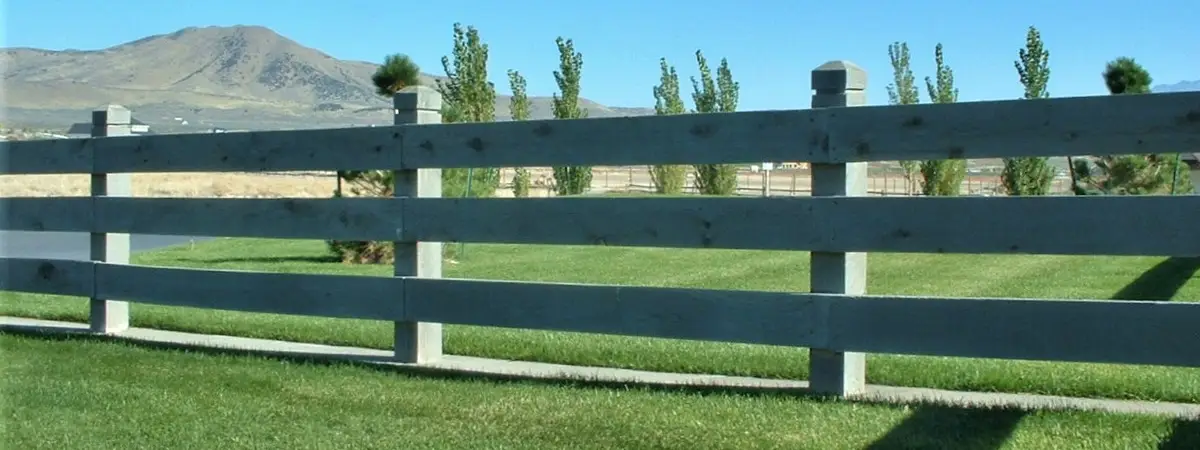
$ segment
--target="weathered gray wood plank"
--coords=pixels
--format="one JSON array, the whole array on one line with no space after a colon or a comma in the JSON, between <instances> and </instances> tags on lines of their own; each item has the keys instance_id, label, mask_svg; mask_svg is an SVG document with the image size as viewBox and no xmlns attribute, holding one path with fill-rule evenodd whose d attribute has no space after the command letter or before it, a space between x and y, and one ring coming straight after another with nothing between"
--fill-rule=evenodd
<instances>
[{"instance_id":1,"label":"weathered gray wood plank","mask_svg":"<svg viewBox=\"0 0 1200 450\"><path fill-rule=\"evenodd\" d=\"M1200 147L1200 92L924 105L890 106L591 119L424 125L96 138L0 143L0 173L83 173L375 169L557 165L619 165L673 163L738 163L785 160L829 163L907 159L976 158L1167 152Z\"/></svg>"},{"instance_id":2,"label":"weathered gray wood plank","mask_svg":"<svg viewBox=\"0 0 1200 450\"><path fill-rule=\"evenodd\" d=\"M129 303L94 296L89 299L89 316L90 330L97 333L116 333L128 329L130 322ZM90 235L89 253L91 261L118 264L128 264L131 254L131 236L126 233L105 233L93 231ZM131 135L132 112L120 105L110 105L104 109L93 111L91 135L96 138ZM132 174L93 173L90 175L91 183L90 195L94 198L127 197L132 195ZM93 220L95 210L93 206Z\"/></svg>"},{"instance_id":3,"label":"weathered gray wood plank","mask_svg":"<svg viewBox=\"0 0 1200 450\"><path fill-rule=\"evenodd\" d=\"M411 126L404 133L404 165L409 168L488 167L559 165L634 165L664 163L742 163L768 161L810 161L815 147L808 142L816 137L819 128L811 121L813 113L809 111L753 111L749 112L559 120L543 120L484 123L465 123Z\"/></svg>"},{"instance_id":4,"label":"weathered gray wood plank","mask_svg":"<svg viewBox=\"0 0 1200 450\"><path fill-rule=\"evenodd\" d=\"M46 140L14 141L0 141L0 175L38 174L90 173L92 169L92 151L87 139L48 139Z\"/></svg>"},{"instance_id":5,"label":"weathered gray wood plank","mask_svg":"<svg viewBox=\"0 0 1200 450\"><path fill-rule=\"evenodd\" d=\"M0 291L9 291L61 295L89 297L93 294L95 272L91 261L84 261L20 258L0 258Z\"/></svg>"},{"instance_id":6,"label":"weathered gray wood plank","mask_svg":"<svg viewBox=\"0 0 1200 450\"><path fill-rule=\"evenodd\" d=\"M828 326L831 347L863 352L1082 362L1143 364L1200 367L1200 348L1195 344L1200 337L1200 304L1101 300L939 299L906 297L831 298Z\"/></svg>"},{"instance_id":7,"label":"weathered gray wood plank","mask_svg":"<svg viewBox=\"0 0 1200 450\"><path fill-rule=\"evenodd\" d=\"M438 323L406 321L399 321L394 324L394 355L396 360L407 363L418 363L431 362L441 358L443 351L443 338L442 325ZM394 259L393 274L398 277L414 276L419 277L440 278L442 274L442 244L437 242L401 242L398 235L393 238ZM438 90L427 86L410 86L393 96L394 124L441 124L442 98ZM442 197L442 169L395 170L393 196L405 198L414 197Z\"/></svg>"},{"instance_id":8,"label":"weathered gray wood plank","mask_svg":"<svg viewBox=\"0 0 1200 450\"><path fill-rule=\"evenodd\" d=\"M1200 196L1149 196L1073 197L1036 197L882 198L878 197L768 198L607 198L487 199L408 199L405 203L404 241L525 243L709 248L803 250L830 252L897 252L1138 255L1186 256L1200 255L1200 239L1195 238L1195 224L1200 222Z\"/></svg>"},{"instance_id":9,"label":"weathered gray wood plank","mask_svg":"<svg viewBox=\"0 0 1200 450\"><path fill-rule=\"evenodd\" d=\"M401 127L356 127L355 128L156 135L114 139L88 139L96 154L95 171L111 173L226 171L274 171L392 169L400 167Z\"/></svg>"},{"instance_id":10,"label":"weathered gray wood plank","mask_svg":"<svg viewBox=\"0 0 1200 450\"><path fill-rule=\"evenodd\" d=\"M810 388L816 392L844 397L864 393L866 389L866 355L860 352L848 352L819 347L809 349L809 374ZM825 252L815 251L810 253L809 275L811 291L815 293L861 295L866 293L868 255L863 252ZM813 70L811 76L812 87L815 92L811 104L814 108L864 106L867 102L867 74L860 66L848 61L829 61ZM812 197L867 196L869 174L867 163L826 164L816 163L811 165Z\"/></svg>"},{"instance_id":11,"label":"weathered gray wood plank","mask_svg":"<svg viewBox=\"0 0 1200 450\"><path fill-rule=\"evenodd\" d=\"M1035 100L1019 100L827 109L828 143L823 145L815 160L841 161L884 161L910 159L969 159L1010 157L1165 153L1200 148L1200 92L1082 97Z\"/></svg>"},{"instance_id":12,"label":"weathered gray wood plank","mask_svg":"<svg viewBox=\"0 0 1200 450\"><path fill-rule=\"evenodd\" d=\"M98 264L96 272L96 297L152 304L267 313L380 320L400 320L403 315L403 279L399 278L204 270L110 264Z\"/></svg>"},{"instance_id":13,"label":"weathered gray wood plank","mask_svg":"<svg viewBox=\"0 0 1200 450\"><path fill-rule=\"evenodd\" d=\"M655 337L796 346L809 346L825 342L819 334L823 315L819 305L801 296L779 293L591 285L448 279L409 278L405 284L406 314L412 320L449 323Z\"/></svg>"},{"instance_id":14,"label":"weathered gray wood plank","mask_svg":"<svg viewBox=\"0 0 1200 450\"><path fill-rule=\"evenodd\" d=\"M152 234L313 239L395 240L399 234L403 199L379 198L271 199L145 198L113 198L96 199L96 229L101 232L119 232L139 234Z\"/></svg>"},{"instance_id":15,"label":"weathered gray wood plank","mask_svg":"<svg viewBox=\"0 0 1200 450\"><path fill-rule=\"evenodd\" d=\"M1045 300L855 296L612 286L447 279L409 279L405 284L408 319L460 324L823 348L839 351L990 358L1165 365L1200 367L1200 351L1194 344L1200 319L1200 304L1122 301Z\"/></svg>"},{"instance_id":16,"label":"weathered gray wood plank","mask_svg":"<svg viewBox=\"0 0 1200 450\"><path fill-rule=\"evenodd\" d=\"M450 124L406 127L404 167L496 167L550 165L632 165L674 163L743 163L765 161L807 161L825 163L919 159L1121 154L1167 152L1200 147L1200 92L1125 96L1107 96L926 105L865 107L590 119Z\"/></svg>"},{"instance_id":17,"label":"weathered gray wood plank","mask_svg":"<svg viewBox=\"0 0 1200 450\"><path fill-rule=\"evenodd\" d=\"M93 199L89 197L9 197L0 199L0 229L23 231L55 231L88 232L92 229L92 209Z\"/></svg>"}]
</instances>

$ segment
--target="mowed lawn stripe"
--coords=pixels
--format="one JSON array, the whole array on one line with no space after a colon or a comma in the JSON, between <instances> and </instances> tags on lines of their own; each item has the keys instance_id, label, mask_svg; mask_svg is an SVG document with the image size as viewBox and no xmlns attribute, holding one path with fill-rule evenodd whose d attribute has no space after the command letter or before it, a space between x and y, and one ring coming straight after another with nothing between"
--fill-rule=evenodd
<instances>
[{"instance_id":1,"label":"mowed lawn stripe","mask_svg":"<svg viewBox=\"0 0 1200 450\"><path fill-rule=\"evenodd\" d=\"M583 385L426 378L350 364L323 365L258 357L219 355L143 348L124 343L81 339L64 340L0 334L0 370L6 382L0 385L1 440L12 448L178 448L215 449L269 446L273 448L572 449L658 448L663 449L785 448L794 449L921 448L937 449L1152 448L1180 449L1200 447L1200 423L1153 416L1079 412L873 404L815 400L778 394L757 395L587 387Z\"/></svg>"},{"instance_id":2,"label":"mowed lawn stripe","mask_svg":"<svg viewBox=\"0 0 1200 450\"><path fill-rule=\"evenodd\" d=\"M444 266L447 277L787 291L808 290L808 255L802 252L783 252L468 244L459 263ZM879 254L869 255L869 292L878 294L1074 298L1109 298L1149 272L1157 271L1156 280L1172 280L1180 288L1171 294L1176 302L1200 300L1200 284L1195 281L1194 263L1163 264L1164 258L1062 257L1058 256ZM673 372L706 373L798 379L808 378L806 349L464 326L446 326L446 352L473 356ZM1145 366L1017 361L892 355L870 355L868 381L878 384L964 390L1038 393L1042 394L1200 403L1200 369ZM134 325L161 329L390 349L393 329L389 323L134 305ZM139 255L134 259L141 264L248 270L389 276L390 266L357 266L330 262L324 243L313 241L223 239ZM0 292L1 314L59 320L86 321L87 301Z\"/></svg>"}]
</instances>

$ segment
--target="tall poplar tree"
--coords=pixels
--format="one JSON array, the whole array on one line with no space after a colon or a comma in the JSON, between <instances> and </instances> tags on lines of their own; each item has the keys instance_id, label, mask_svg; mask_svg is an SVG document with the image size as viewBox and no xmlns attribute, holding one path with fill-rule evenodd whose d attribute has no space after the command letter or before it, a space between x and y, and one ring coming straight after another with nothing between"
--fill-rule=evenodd
<instances>
[{"instance_id":1,"label":"tall poplar tree","mask_svg":"<svg viewBox=\"0 0 1200 450\"><path fill-rule=\"evenodd\" d=\"M507 74L512 92L509 108L511 118L515 121L528 120L531 108L526 89L526 80L520 73L514 70L509 70ZM512 185L512 190L515 197L528 197L532 180L528 169L521 167L515 167Z\"/></svg>"},{"instance_id":2,"label":"tall poplar tree","mask_svg":"<svg viewBox=\"0 0 1200 450\"><path fill-rule=\"evenodd\" d=\"M1049 193L1056 172L1047 157L1004 158L1001 180L1008 195L1018 196L1045 195ZM1027 32L1025 47L1018 51L1018 60L1013 62L1020 81L1024 87L1024 99L1040 99L1049 98L1047 87L1051 72L1048 64L1049 52L1044 49L1043 42L1037 29L1031 25Z\"/></svg>"},{"instance_id":3,"label":"tall poplar tree","mask_svg":"<svg viewBox=\"0 0 1200 450\"><path fill-rule=\"evenodd\" d=\"M552 105L553 114L556 119L577 119L586 117L586 111L579 106L579 101L581 89L581 74L583 63L583 58L581 53L575 51L572 40L559 37L556 42L560 55L560 67L553 74L560 91L553 96ZM556 195L576 195L584 193L591 187L592 177L592 168L588 166L565 166L552 168L555 182Z\"/></svg>"},{"instance_id":4,"label":"tall poplar tree","mask_svg":"<svg viewBox=\"0 0 1200 450\"><path fill-rule=\"evenodd\" d=\"M699 49L696 53L700 79L692 78L695 112L700 113L723 112L736 112L739 95L739 84L734 81L726 59L722 59L717 71L717 78L714 82L706 59ZM737 166L730 164L700 164L694 166L696 172L695 185L701 195L733 195L737 190Z\"/></svg>"},{"instance_id":5,"label":"tall poplar tree","mask_svg":"<svg viewBox=\"0 0 1200 450\"><path fill-rule=\"evenodd\" d=\"M657 115L671 115L682 114L686 112L686 107L681 97L678 77L675 67L668 65L666 58L660 58L660 83L652 89L655 100L655 111ZM682 192L686 179L687 166L681 165L655 165L650 168L651 179L658 194L678 194Z\"/></svg>"},{"instance_id":6,"label":"tall poplar tree","mask_svg":"<svg viewBox=\"0 0 1200 450\"><path fill-rule=\"evenodd\" d=\"M509 107L511 119L517 121L528 120L531 114L531 104L528 98L526 88L527 84L525 78L518 71L510 70L507 73L510 83L510 87L513 93L511 97L510 108Z\"/></svg>"},{"instance_id":7,"label":"tall poplar tree","mask_svg":"<svg viewBox=\"0 0 1200 450\"><path fill-rule=\"evenodd\" d=\"M915 78L910 67L910 52L906 42L895 42L889 46L888 52L893 70L893 83L886 87L890 104L897 105L905 105L918 104L920 100L918 87L915 82ZM905 190L907 194L912 194L916 189L918 181L919 161L904 160L899 162L906 182Z\"/></svg>"},{"instance_id":8,"label":"tall poplar tree","mask_svg":"<svg viewBox=\"0 0 1200 450\"><path fill-rule=\"evenodd\" d=\"M962 182L966 175L967 160L942 159L924 161L920 163L920 170L923 176L922 185L923 194L927 196L952 196L959 195ZM956 103L958 96L958 91L954 86L953 70L943 62L943 47L940 43L935 46L935 78L926 77L925 81L930 98L933 103Z\"/></svg>"},{"instance_id":9,"label":"tall poplar tree","mask_svg":"<svg viewBox=\"0 0 1200 450\"><path fill-rule=\"evenodd\" d=\"M488 81L487 65L488 59L488 45L482 42L477 29L454 23L453 28L454 45L451 56L444 56L441 61L447 80L438 80L438 89L443 97L443 111L442 118L444 123L469 122L493 122L495 117L495 86ZM443 197L485 197L492 196L499 183L499 168L443 168Z\"/></svg>"}]
</instances>

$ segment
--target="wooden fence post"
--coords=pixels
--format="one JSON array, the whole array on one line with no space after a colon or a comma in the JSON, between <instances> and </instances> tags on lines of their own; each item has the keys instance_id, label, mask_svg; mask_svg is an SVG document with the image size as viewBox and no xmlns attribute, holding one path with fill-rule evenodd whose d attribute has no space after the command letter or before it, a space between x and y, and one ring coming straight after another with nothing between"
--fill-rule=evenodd
<instances>
[{"instance_id":1,"label":"wooden fence post","mask_svg":"<svg viewBox=\"0 0 1200 450\"><path fill-rule=\"evenodd\" d=\"M432 362L442 356L442 327L440 323L413 322L395 322L394 356L399 362L414 363ZM441 123L442 95L434 89L426 86L417 86L407 88L394 95L394 125ZM409 276L437 278L442 277L442 244L438 242L395 242L394 276ZM395 171L394 197L442 197L441 169L401 170Z\"/></svg>"},{"instance_id":2,"label":"wooden fence post","mask_svg":"<svg viewBox=\"0 0 1200 450\"><path fill-rule=\"evenodd\" d=\"M814 348L810 350L810 389L815 392L843 396L859 394L865 391L865 354ZM859 106L866 105L867 74L862 68L848 61L830 61L812 71L812 108ZM817 293L861 295L866 291L867 254L862 252L848 253L811 252L811 291ZM811 164L812 196L866 196L868 171L867 163L850 163L846 164Z\"/></svg>"},{"instance_id":3,"label":"wooden fence post","mask_svg":"<svg viewBox=\"0 0 1200 450\"><path fill-rule=\"evenodd\" d=\"M129 302L109 300L93 297L90 300L90 331L97 333L116 333L129 329ZM126 233L94 233L90 234L90 259L94 261L121 264L128 264L130 255L130 235ZM92 111L92 137L114 137L131 135L131 112L122 106L110 105L104 109ZM124 197L131 196L131 175L98 173L91 173L91 197ZM97 154L93 158L101 158L105 155Z\"/></svg>"}]
</instances>

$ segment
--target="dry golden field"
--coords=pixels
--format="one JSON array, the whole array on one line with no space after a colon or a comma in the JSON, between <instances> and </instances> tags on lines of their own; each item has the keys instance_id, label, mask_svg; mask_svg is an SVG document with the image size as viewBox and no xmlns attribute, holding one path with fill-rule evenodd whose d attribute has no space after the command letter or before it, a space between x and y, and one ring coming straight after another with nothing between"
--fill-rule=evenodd
<instances>
[{"instance_id":1,"label":"dry golden field","mask_svg":"<svg viewBox=\"0 0 1200 450\"><path fill-rule=\"evenodd\" d=\"M333 172L252 173L246 172L228 172L224 173L145 173L133 174L133 195L140 197L241 198L322 198L331 196L337 185ZM0 175L0 197L89 196L89 175L72 174L68 175ZM652 182L647 169L643 167L597 167L594 171L592 187L595 192L626 191L648 192L652 190ZM811 189L809 175L806 171L778 171L771 179L773 195L808 195ZM869 181L869 192L874 195L905 195L905 181L897 175L874 174ZM964 195L990 194L999 188L999 181L995 175L987 176L970 176L964 183ZM533 178L532 197L546 197L551 195L548 188L552 181L551 169L547 168L531 168ZM754 195L761 189L763 182L761 174L745 171L738 175L741 195ZM496 197L511 197L512 170L502 170L501 186L496 192ZM1055 187L1059 190L1065 190L1065 184L1059 180Z\"/></svg>"},{"instance_id":2,"label":"dry golden field","mask_svg":"<svg viewBox=\"0 0 1200 450\"><path fill-rule=\"evenodd\" d=\"M132 195L140 197L233 198L313 198L330 197L336 188L336 179L333 172L254 173L246 172L202 173L140 173L132 175ZM51 175L0 175L0 197L88 196L90 192L90 176L83 174ZM534 170L534 181L544 183L549 176L549 170ZM547 196L545 186L535 186L532 193L536 196ZM506 184L511 180L511 172L506 170L502 174L502 182ZM497 196L512 196L508 188L497 189Z\"/></svg>"},{"instance_id":3,"label":"dry golden field","mask_svg":"<svg viewBox=\"0 0 1200 450\"><path fill-rule=\"evenodd\" d=\"M308 173L300 174L234 173L141 173L132 175L133 196L154 197L238 197L261 198L284 197L329 197L335 189L336 181L332 173L328 174ZM88 196L90 189L90 176L81 174L55 175L10 175L0 176L0 197Z\"/></svg>"}]
</instances>

